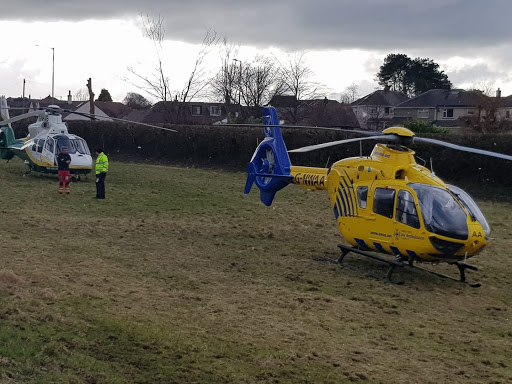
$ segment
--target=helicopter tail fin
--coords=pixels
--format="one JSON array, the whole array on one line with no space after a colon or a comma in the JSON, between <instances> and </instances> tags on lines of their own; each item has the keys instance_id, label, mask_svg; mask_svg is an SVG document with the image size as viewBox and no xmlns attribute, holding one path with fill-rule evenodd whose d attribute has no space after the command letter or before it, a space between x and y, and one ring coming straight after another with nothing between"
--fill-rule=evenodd
<instances>
[{"instance_id":1,"label":"helicopter tail fin","mask_svg":"<svg viewBox=\"0 0 512 384\"><path fill-rule=\"evenodd\" d=\"M7 102L5 96L0 96L0 158L3 159L9 160L15 155L8 147L15 142L14 132L9 122L9 124L2 125L2 121L9 119L9 114Z\"/></svg>"},{"instance_id":2,"label":"helicopter tail fin","mask_svg":"<svg viewBox=\"0 0 512 384\"><path fill-rule=\"evenodd\" d=\"M281 132L277 113L274 107L263 107L263 114L265 138L258 146L248 164L248 174L246 183L244 193L248 195L254 183L260 190L260 199L265 205L270 206L277 191L283 188L291 182L290 168L291 164Z\"/></svg>"}]
</instances>

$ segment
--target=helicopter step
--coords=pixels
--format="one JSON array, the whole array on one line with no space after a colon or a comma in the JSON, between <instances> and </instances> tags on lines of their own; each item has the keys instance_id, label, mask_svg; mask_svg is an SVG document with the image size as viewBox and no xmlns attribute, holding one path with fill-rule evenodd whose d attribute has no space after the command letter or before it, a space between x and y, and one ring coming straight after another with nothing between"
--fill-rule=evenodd
<instances>
[{"instance_id":1,"label":"helicopter step","mask_svg":"<svg viewBox=\"0 0 512 384\"><path fill-rule=\"evenodd\" d=\"M341 264L344 258L350 251L366 257L388 264L389 268L385 278L388 282L396 284L403 284L403 282L392 282L392 275L397 267L403 267L407 266L413 268L417 268L440 277L449 279L467 284L472 287L476 288L481 286L480 282L472 284L466 281L465 269L477 271L478 267L461 262L454 262L449 264L457 266L460 274L460 279L458 280L452 277L414 265L411 261L406 261L402 259L398 258L394 260L379 256L374 253L349 246L338 244L341 254L336 261L337 264Z\"/></svg>"}]
</instances>

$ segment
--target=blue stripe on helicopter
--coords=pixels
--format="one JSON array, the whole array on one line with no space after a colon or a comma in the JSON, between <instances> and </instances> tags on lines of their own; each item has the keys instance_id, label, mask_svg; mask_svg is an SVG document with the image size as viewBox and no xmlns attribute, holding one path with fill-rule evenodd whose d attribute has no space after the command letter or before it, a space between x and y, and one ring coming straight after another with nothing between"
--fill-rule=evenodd
<instances>
[{"instance_id":1,"label":"blue stripe on helicopter","mask_svg":"<svg viewBox=\"0 0 512 384\"><path fill-rule=\"evenodd\" d=\"M394 255L402 255L402 254L397 247L391 246L390 247L391 253L392 251Z\"/></svg>"},{"instance_id":2,"label":"blue stripe on helicopter","mask_svg":"<svg viewBox=\"0 0 512 384\"><path fill-rule=\"evenodd\" d=\"M354 239L358 245L362 248L366 250L370 250L370 249L366 244L364 240L356 238L354 238Z\"/></svg>"},{"instance_id":3,"label":"blue stripe on helicopter","mask_svg":"<svg viewBox=\"0 0 512 384\"><path fill-rule=\"evenodd\" d=\"M407 254L409 255L412 260L419 260L418 256L417 255L414 251L408 250L406 250Z\"/></svg>"},{"instance_id":4,"label":"blue stripe on helicopter","mask_svg":"<svg viewBox=\"0 0 512 384\"><path fill-rule=\"evenodd\" d=\"M381 244L377 242L375 242L373 243L377 250L378 251L383 253L387 253Z\"/></svg>"},{"instance_id":5,"label":"blue stripe on helicopter","mask_svg":"<svg viewBox=\"0 0 512 384\"><path fill-rule=\"evenodd\" d=\"M335 206L337 210L339 216L343 216L344 214L342 210L342 207L338 196L336 196Z\"/></svg>"},{"instance_id":6,"label":"blue stripe on helicopter","mask_svg":"<svg viewBox=\"0 0 512 384\"><path fill-rule=\"evenodd\" d=\"M345 214L347 215L351 215L351 212L348 210L347 209L345 205L345 199L347 202L347 206L348 204L348 196L342 183L340 182L339 184L338 193L340 197L341 197L345 207ZM343 196L346 197L343 199ZM342 193L343 195L342 197Z\"/></svg>"},{"instance_id":7,"label":"blue stripe on helicopter","mask_svg":"<svg viewBox=\"0 0 512 384\"><path fill-rule=\"evenodd\" d=\"M337 204L335 203L333 209L333 211L336 221L340 215L339 214Z\"/></svg>"},{"instance_id":8,"label":"blue stripe on helicopter","mask_svg":"<svg viewBox=\"0 0 512 384\"><path fill-rule=\"evenodd\" d=\"M352 196L350 190L350 188L347 183L343 176L342 176L340 184L341 185L343 186L343 190L347 198L347 205L349 209L350 215L350 216L354 216L354 209L352 201ZM342 183L343 181L343 185Z\"/></svg>"},{"instance_id":9,"label":"blue stripe on helicopter","mask_svg":"<svg viewBox=\"0 0 512 384\"><path fill-rule=\"evenodd\" d=\"M338 193L337 200L340 199L343 205L343 210L341 210L341 203L340 205L341 215L343 216L347 216L347 207L344 199L342 194L339 189Z\"/></svg>"},{"instance_id":10,"label":"blue stripe on helicopter","mask_svg":"<svg viewBox=\"0 0 512 384\"><path fill-rule=\"evenodd\" d=\"M347 186L349 189L349 191L353 208L354 211L356 216L358 216L358 207L356 199L356 195L353 186L353 181L348 174L346 170L344 170L345 174L347 178L350 182L350 187L347 182ZM354 208L355 206L355 210Z\"/></svg>"}]
</instances>

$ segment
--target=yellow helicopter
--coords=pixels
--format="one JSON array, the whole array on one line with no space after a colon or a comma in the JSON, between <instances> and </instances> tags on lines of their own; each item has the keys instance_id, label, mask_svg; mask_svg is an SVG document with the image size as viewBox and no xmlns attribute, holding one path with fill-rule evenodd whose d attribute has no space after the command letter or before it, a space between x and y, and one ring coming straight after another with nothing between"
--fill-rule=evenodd
<instances>
[{"instance_id":1,"label":"yellow helicopter","mask_svg":"<svg viewBox=\"0 0 512 384\"><path fill-rule=\"evenodd\" d=\"M62 121L62 113L72 113L95 119L105 119L104 117L81 112L66 110L56 105L51 105L45 108L26 113L10 118L8 105L5 96L0 96L0 159L9 160L16 156L20 157L27 165L30 171L45 173L58 173L56 157L60 152L62 147L66 147L71 157L70 172L74 178L79 180L81 175L86 175L92 171L92 157L86 141L81 137L69 133L67 124ZM28 136L21 139L16 139L10 123L37 116L37 121L28 126ZM107 119L136 124L174 132L178 132L172 129L110 117Z\"/></svg>"},{"instance_id":2,"label":"yellow helicopter","mask_svg":"<svg viewBox=\"0 0 512 384\"><path fill-rule=\"evenodd\" d=\"M340 245L341 255L337 261L341 263L347 253L354 252L388 264L389 268L386 278L390 281L395 268L422 262L438 263L443 262L456 265L460 273L460 281L465 282L465 269L478 270L464 261L478 254L490 241L490 228L482 212L472 198L460 188L446 184L430 170L416 163L413 151L407 147L414 143L427 143L445 146L453 149L511 160L512 156L456 145L433 139L416 137L412 131L402 127L392 127L379 132L354 131L368 136L314 145L288 151L282 137L276 110L272 107L263 107L265 138L258 146L248 165L248 175L244 193L249 193L254 183L260 190L260 199L265 205L270 206L277 191L292 183L311 190L327 190L335 219L342 236L350 246ZM305 152L361 140L377 140L387 144L377 143L370 156L348 158L337 161L329 168L292 166L288 153Z\"/></svg>"}]
</instances>

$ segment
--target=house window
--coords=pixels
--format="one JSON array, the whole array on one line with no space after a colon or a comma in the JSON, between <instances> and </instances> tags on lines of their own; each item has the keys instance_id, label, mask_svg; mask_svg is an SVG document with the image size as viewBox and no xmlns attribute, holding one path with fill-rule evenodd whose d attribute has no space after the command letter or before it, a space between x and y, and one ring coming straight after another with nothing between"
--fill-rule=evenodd
<instances>
[{"instance_id":1,"label":"house window","mask_svg":"<svg viewBox=\"0 0 512 384\"><path fill-rule=\"evenodd\" d=\"M467 115L473 115L474 113L474 109L468 109L467 111Z\"/></svg>"},{"instance_id":2,"label":"house window","mask_svg":"<svg viewBox=\"0 0 512 384\"><path fill-rule=\"evenodd\" d=\"M210 115L213 116L220 116L221 114L221 110L220 106L211 106L209 107Z\"/></svg>"},{"instance_id":3,"label":"house window","mask_svg":"<svg viewBox=\"0 0 512 384\"><path fill-rule=\"evenodd\" d=\"M384 109L384 113L387 114L389 114L393 112L393 111L392 107L385 107Z\"/></svg>"},{"instance_id":4,"label":"house window","mask_svg":"<svg viewBox=\"0 0 512 384\"><path fill-rule=\"evenodd\" d=\"M428 119L429 115L429 113L428 109L418 109L418 119Z\"/></svg>"},{"instance_id":5,"label":"house window","mask_svg":"<svg viewBox=\"0 0 512 384\"><path fill-rule=\"evenodd\" d=\"M454 117L453 108L446 108L444 109L443 110L443 118L446 119L452 119Z\"/></svg>"},{"instance_id":6,"label":"house window","mask_svg":"<svg viewBox=\"0 0 512 384\"><path fill-rule=\"evenodd\" d=\"M202 114L202 110L201 106L196 105L191 107L192 109L192 115L200 115Z\"/></svg>"},{"instance_id":7,"label":"house window","mask_svg":"<svg viewBox=\"0 0 512 384\"><path fill-rule=\"evenodd\" d=\"M510 117L510 112L511 111L507 110L505 116L506 119L509 119Z\"/></svg>"},{"instance_id":8,"label":"house window","mask_svg":"<svg viewBox=\"0 0 512 384\"><path fill-rule=\"evenodd\" d=\"M377 108L375 107L368 107L368 111L370 114L374 114L377 113Z\"/></svg>"}]
</instances>

